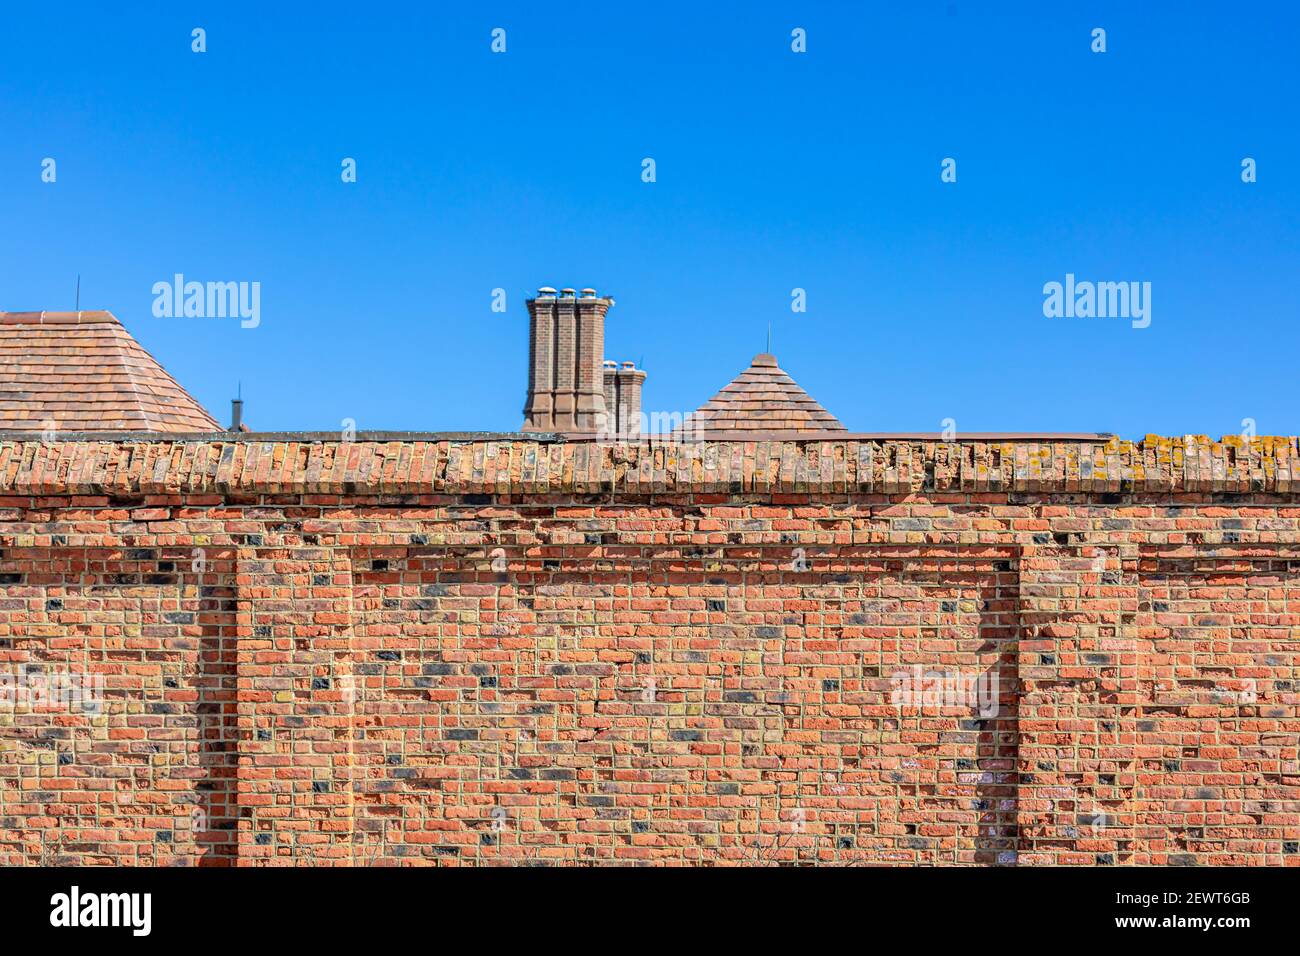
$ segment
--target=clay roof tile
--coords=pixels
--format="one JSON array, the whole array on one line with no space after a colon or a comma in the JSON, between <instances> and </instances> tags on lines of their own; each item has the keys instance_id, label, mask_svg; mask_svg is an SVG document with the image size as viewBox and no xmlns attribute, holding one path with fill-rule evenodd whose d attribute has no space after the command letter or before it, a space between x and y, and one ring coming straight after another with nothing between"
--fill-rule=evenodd
<instances>
[{"instance_id":1,"label":"clay roof tile","mask_svg":"<svg viewBox=\"0 0 1300 956\"><path fill-rule=\"evenodd\" d=\"M102 432L131 430L172 433L221 431L221 426L192 396L188 394L128 332L111 312L103 311L72 312L0 312L0 429L19 431Z\"/></svg>"},{"instance_id":2,"label":"clay roof tile","mask_svg":"<svg viewBox=\"0 0 1300 956\"><path fill-rule=\"evenodd\" d=\"M751 364L717 394L694 413L695 426L709 432L757 433L777 431L815 433L846 430L844 425L801 388L778 364L773 355L762 353L754 357Z\"/></svg>"}]
</instances>

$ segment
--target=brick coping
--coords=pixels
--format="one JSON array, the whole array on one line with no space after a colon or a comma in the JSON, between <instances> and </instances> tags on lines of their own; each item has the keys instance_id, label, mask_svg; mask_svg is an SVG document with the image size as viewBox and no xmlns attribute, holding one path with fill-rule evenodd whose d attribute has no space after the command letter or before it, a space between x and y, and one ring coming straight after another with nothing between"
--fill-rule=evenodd
<instances>
[{"instance_id":1,"label":"brick coping","mask_svg":"<svg viewBox=\"0 0 1300 956\"><path fill-rule=\"evenodd\" d=\"M1106 443L1118 437L1111 433L967 432L946 440L940 432L754 431L728 429L715 431L703 430L692 432L692 439L723 442L786 441L800 443L830 441L949 441L955 443L1021 441L1075 441L1093 443ZM399 441L403 442L428 441L515 440L543 443L572 442L594 443L679 444L679 440L671 435L625 437L573 432L499 431L418 431L373 430L355 432L354 442ZM290 441L297 442L336 442L340 440L340 431L251 431L171 432L122 430L104 431L79 431L63 429L55 433L58 441L168 442L217 441L240 442ZM0 441L45 441L42 432L0 429Z\"/></svg>"},{"instance_id":2,"label":"brick coping","mask_svg":"<svg viewBox=\"0 0 1300 956\"><path fill-rule=\"evenodd\" d=\"M643 443L557 442L528 437L451 437L397 440L365 436L346 442L331 433L330 438L244 435L188 439L169 436L44 441L0 436L0 495L205 494L448 494L530 495L539 494L877 494L1023 492L1080 494L1150 493L1300 494L1300 440L1295 437L1213 440L1203 436L1148 437L1142 441L937 441L933 440L739 441L672 445Z\"/></svg>"}]
</instances>

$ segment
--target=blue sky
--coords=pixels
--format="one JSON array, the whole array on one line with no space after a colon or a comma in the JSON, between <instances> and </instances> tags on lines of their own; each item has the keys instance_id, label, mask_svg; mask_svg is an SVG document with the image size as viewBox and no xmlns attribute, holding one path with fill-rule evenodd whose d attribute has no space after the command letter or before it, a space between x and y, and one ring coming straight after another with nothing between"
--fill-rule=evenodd
<instances>
[{"instance_id":1,"label":"blue sky","mask_svg":"<svg viewBox=\"0 0 1300 956\"><path fill-rule=\"evenodd\" d=\"M594 287L617 298L607 325L607 356L646 367L646 410L689 411L705 401L763 350L769 320L779 363L853 431L984 429L1233 434L1251 417L1262 435L1298 432L1295 373L1300 265L1300 65L1295 4L968 3L544 4L178 4L7 4L0 17L0 309L71 309L80 272L82 308L107 308L223 422L238 381L254 428L335 430L348 417L361 429L516 429L522 420L527 360L525 294L541 285ZM1135 330L1126 319L1044 318L1042 286L1069 272L1084 280L1151 282L1151 327ZM154 318L152 285L180 273L193 280L261 282L261 325L245 330L236 319ZM358 182L341 182L342 157L356 158ZM207 53L191 53L192 28L207 30ZM807 30L807 53L790 51L792 28ZM790 311L792 288L807 289L807 312ZM1241 182L1242 158L1257 160L1258 182ZM957 160L957 183L940 182L943 158ZM494 27L506 29L506 54L489 50ZM1092 28L1106 29L1106 53L1090 51ZM510 296L506 314L490 311L495 287ZM641 182L642 158L655 158L657 182ZM43 158L57 160L57 182L41 182Z\"/></svg>"}]
</instances>

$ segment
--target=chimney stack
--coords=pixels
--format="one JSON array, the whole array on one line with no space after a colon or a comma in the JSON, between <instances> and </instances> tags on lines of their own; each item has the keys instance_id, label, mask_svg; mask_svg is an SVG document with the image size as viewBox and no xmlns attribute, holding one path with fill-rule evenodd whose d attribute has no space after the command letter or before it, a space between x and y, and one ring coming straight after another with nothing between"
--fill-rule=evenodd
<instances>
[{"instance_id":1,"label":"chimney stack","mask_svg":"<svg viewBox=\"0 0 1300 956\"><path fill-rule=\"evenodd\" d=\"M612 299L598 296L593 288L583 289L580 294L567 288L558 293L552 287L541 287L536 297L526 301L530 317L530 357L528 389L522 431L597 433L607 428L603 365L604 323L607 310L614 304Z\"/></svg>"},{"instance_id":2,"label":"chimney stack","mask_svg":"<svg viewBox=\"0 0 1300 956\"><path fill-rule=\"evenodd\" d=\"M642 370L636 369L633 362L626 361L621 364L607 359L604 363L604 388L606 409L609 420L607 430L623 438L632 438L641 435L641 402L642 386L647 374Z\"/></svg>"}]
</instances>

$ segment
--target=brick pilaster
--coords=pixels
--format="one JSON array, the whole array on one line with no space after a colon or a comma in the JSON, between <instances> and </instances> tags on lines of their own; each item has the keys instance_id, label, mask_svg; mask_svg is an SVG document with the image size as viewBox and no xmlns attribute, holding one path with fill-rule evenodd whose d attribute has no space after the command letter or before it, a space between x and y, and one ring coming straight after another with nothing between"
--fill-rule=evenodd
<instances>
[{"instance_id":1,"label":"brick pilaster","mask_svg":"<svg viewBox=\"0 0 1300 956\"><path fill-rule=\"evenodd\" d=\"M1129 861L1134 823L1132 817L1135 777L1137 678L1136 616L1138 599L1136 555L1124 557L1117 548L1033 546L1025 547L1020 563L1021 641L1019 672L1021 678L1018 809L1019 863L1034 865L1083 864L1121 864Z\"/></svg>"},{"instance_id":2,"label":"brick pilaster","mask_svg":"<svg viewBox=\"0 0 1300 956\"><path fill-rule=\"evenodd\" d=\"M349 862L352 821L351 755L353 690L350 657L350 567L346 551L298 547L240 549L237 570L237 692L240 747L238 780L240 865Z\"/></svg>"},{"instance_id":3,"label":"brick pilaster","mask_svg":"<svg viewBox=\"0 0 1300 956\"><path fill-rule=\"evenodd\" d=\"M524 410L525 420L523 426L523 431L550 431L553 427L554 346L553 320L553 297L549 300L540 297L527 303L530 316L529 373L528 390Z\"/></svg>"},{"instance_id":4,"label":"brick pilaster","mask_svg":"<svg viewBox=\"0 0 1300 956\"><path fill-rule=\"evenodd\" d=\"M605 396L603 384L604 324L609 302L590 294L576 300L575 359L575 424L578 430L593 433L600 430L606 416Z\"/></svg>"},{"instance_id":5,"label":"brick pilaster","mask_svg":"<svg viewBox=\"0 0 1300 956\"><path fill-rule=\"evenodd\" d=\"M554 348L555 374L555 386L553 396L553 427L559 431L578 431L576 415L577 397L576 341L577 327L577 311L573 297L559 297L553 305L556 319L556 335Z\"/></svg>"}]
</instances>

